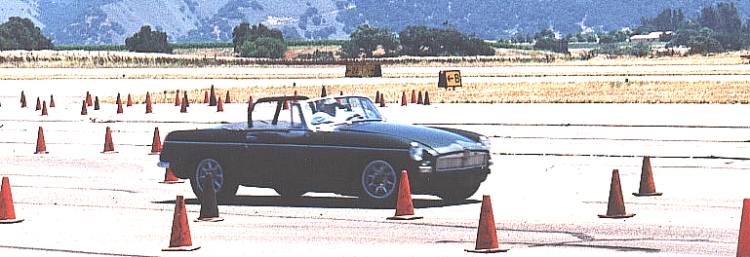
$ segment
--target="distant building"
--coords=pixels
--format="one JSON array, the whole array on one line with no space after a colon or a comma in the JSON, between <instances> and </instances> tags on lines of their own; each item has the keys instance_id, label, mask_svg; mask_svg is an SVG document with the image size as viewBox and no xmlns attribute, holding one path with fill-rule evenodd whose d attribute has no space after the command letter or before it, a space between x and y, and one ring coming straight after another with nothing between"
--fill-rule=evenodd
<instances>
[{"instance_id":1,"label":"distant building","mask_svg":"<svg viewBox=\"0 0 750 257\"><path fill-rule=\"evenodd\" d=\"M674 34L673 33L672 31L667 31L665 32L652 32L646 35L634 35L629 38L629 41L634 43L643 42L658 42L660 38L663 34L670 35Z\"/></svg>"}]
</instances>

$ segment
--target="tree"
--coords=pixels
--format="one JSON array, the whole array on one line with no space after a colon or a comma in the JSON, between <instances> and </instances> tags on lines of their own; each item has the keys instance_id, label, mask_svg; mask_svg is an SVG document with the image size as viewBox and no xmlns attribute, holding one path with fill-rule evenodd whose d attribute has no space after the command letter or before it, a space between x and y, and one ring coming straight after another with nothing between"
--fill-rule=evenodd
<instances>
[{"instance_id":1,"label":"tree","mask_svg":"<svg viewBox=\"0 0 750 257\"><path fill-rule=\"evenodd\" d=\"M534 47L535 49L548 50L559 53L569 54L568 48L568 44L567 40L563 39L558 39L554 31L550 29L545 29L535 35L535 42Z\"/></svg>"},{"instance_id":2,"label":"tree","mask_svg":"<svg viewBox=\"0 0 750 257\"><path fill-rule=\"evenodd\" d=\"M703 28L695 36L688 39L687 46L691 49L688 51L692 54L700 54L707 55L705 54L720 52L724 50L721 44L714 36L714 31L709 28Z\"/></svg>"},{"instance_id":3,"label":"tree","mask_svg":"<svg viewBox=\"0 0 750 257\"><path fill-rule=\"evenodd\" d=\"M236 26L233 30L233 45L235 53L240 53L240 48L244 46L245 42L250 41L255 41L259 38L274 38L283 41L285 40L281 31L277 29L271 29L261 23L251 26L247 22L243 22Z\"/></svg>"},{"instance_id":4,"label":"tree","mask_svg":"<svg viewBox=\"0 0 750 257\"><path fill-rule=\"evenodd\" d=\"M129 51L138 52L172 53L172 48L167 41L168 37L166 33L157 31L152 31L150 26L145 25L141 27L140 32L137 32L130 37L126 38L125 43L126 47Z\"/></svg>"},{"instance_id":5,"label":"tree","mask_svg":"<svg viewBox=\"0 0 750 257\"><path fill-rule=\"evenodd\" d=\"M275 58L282 58L287 50L287 46L285 42L277 38L267 37L262 37L252 41L248 40L244 42L240 49L240 56L245 57Z\"/></svg>"},{"instance_id":6,"label":"tree","mask_svg":"<svg viewBox=\"0 0 750 257\"><path fill-rule=\"evenodd\" d=\"M28 50L52 49L53 47L51 40L42 35L40 28L35 26L30 19L18 17L10 17L8 21L0 25L0 50L15 50L19 49Z\"/></svg>"},{"instance_id":7,"label":"tree","mask_svg":"<svg viewBox=\"0 0 750 257\"><path fill-rule=\"evenodd\" d=\"M382 48L385 52L385 56L395 56L398 50L399 42L394 33L392 33L389 29L372 27L366 24L363 24L350 34L350 40L342 45L342 55L348 57L358 57L362 55L366 57L372 57L374 53L378 48Z\"/></svg>"},{"instance_id":8,"label":"tree","mask_svg":"<svg viewBox=\"0 0 750 257\"><path fill-rule=\"evenodd\" d=\"M421 56L460 56L483 55L494 55L495 51L490 45L474 35L467 36L456 30L451 28L447 29L431 28L423 26L410 26L399 32L399 38L402 47L401 53L406 55Z\"/></svg>"}]
</instances>

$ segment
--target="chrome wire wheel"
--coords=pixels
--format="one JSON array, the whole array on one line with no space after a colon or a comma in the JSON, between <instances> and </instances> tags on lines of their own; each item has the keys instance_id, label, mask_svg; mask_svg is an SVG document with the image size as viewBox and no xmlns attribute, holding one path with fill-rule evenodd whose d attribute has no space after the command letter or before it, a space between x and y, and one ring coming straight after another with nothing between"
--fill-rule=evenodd
<instances>
[{"instance_id":1,"label":"chrome wire wheel","mask_svg":"<svg viewBox=\"0 0 750 257\"><path fill-rule=\"evenodd\" d=\"M397 183L396 184L397 178L396 173L392 166L387 161L377 160L369 163L362 172L361 182L363 191L371 198L376 199L385 199L391 197L394 193L396 189Z\"/></svg>"},{"instance_id":2,"label":"chrome wire wheel","mask_svg":"<svg viewBox=\"0 0 750 257\"><path fill-rule=\"evenodd\" d=\"M220 192L224 184L224 172L219 162L214 159L209 158L201 160L197 166L195 176L197 187L202 193L203 189L203 186L210 173L213 177L213 186L215 192Z\"/></svg>"}]
</instances>

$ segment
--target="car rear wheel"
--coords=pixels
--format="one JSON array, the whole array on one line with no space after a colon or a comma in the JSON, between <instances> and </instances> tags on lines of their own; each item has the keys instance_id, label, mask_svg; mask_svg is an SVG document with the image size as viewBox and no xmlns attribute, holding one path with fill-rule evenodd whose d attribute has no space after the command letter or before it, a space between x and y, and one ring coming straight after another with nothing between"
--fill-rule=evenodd
<instances>
[{"instance_id":1,"label":"car rear wheel","mask_svg":"<svg viewBox=\"0 0 750 257\"><path fill-rule=\"evenodd\" d=\"M386 204L394 201L398 187L398 177L394 169L387 161L379 160L375 160L368 163L364 168L361 174L360 181L360 199L368 202Z\"/></svg>"},{"instance_id":2,"label":"car rear wheel","mask_svg":"<svg viewBox=\"0 0 750 257\"><path fill-rule=\"evenodd\" d=\"M210 173L213 178L213 186L217 200L225 201L231 199L235 196L238 189L238 185L237 182L230 179L224 168L218 160L210 158L206 158L197 163L195 167L195 171L193 175L190 179L192 188L197 198L201 198L203 191L203 186Z\"/></svg>"}]
</instances>

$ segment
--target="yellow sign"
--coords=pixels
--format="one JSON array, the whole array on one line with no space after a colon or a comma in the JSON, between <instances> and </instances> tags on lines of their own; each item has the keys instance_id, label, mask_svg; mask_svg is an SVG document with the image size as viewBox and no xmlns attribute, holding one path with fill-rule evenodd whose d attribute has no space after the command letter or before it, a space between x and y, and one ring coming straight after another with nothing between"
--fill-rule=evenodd
<instances>
[{"instance_id":1,"label":"yellow sign","mask_svg":"<svg viewBox=\"0 0 750 257\"><path fill-rule=\"evenodd\" d=\"M462 87L461 75L459 70L447 70L445 71L440 71L439 76L439 78L438 87L451 88Z\"/></svg>"}]
</instances>

